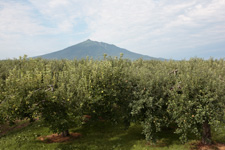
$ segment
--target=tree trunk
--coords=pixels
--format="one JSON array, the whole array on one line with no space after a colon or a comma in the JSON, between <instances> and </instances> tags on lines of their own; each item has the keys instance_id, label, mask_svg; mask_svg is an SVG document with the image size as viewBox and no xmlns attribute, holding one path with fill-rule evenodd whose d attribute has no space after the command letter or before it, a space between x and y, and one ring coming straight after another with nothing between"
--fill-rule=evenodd
<instances>
[{"instance_id":1,"label":"tree trunk","mask_svg":"<svg viewBox=\"0 0 225 150\"><path fill-rule=\"evenodd\" d=\"M125 128L123 129L127 130L130 126L130 121L126 118L124 121Z\"/></svg>"},{"instance_id":2,"label":"tree trunk","mask_svg":"<svg viewBox=\"0 0 225 150\"><path fill-rule=\"evenodd\" d=\"M11 126L15 125L15 122L13 121L9 121L9 126Z\"/></svg>"},{"instance_id":3,"label":"tree trunk","mask_svg":"<svg viewBox=\"0 0 225 150\"><path fill-rule=\"evenodd\" d=\"M36 120L32 117L30 117L30 121L28 122L32 123Z\"/></svg>"},{"instance_id":4,"label":"tree trunk","mask_svg":"<svg viewBox=\"0 0 225 150\"><path fill-rule=\"evenodd\" d=\"M65 137L70 135L68 130L66 130L62 132L62 136Z\"/></svg>"},{"instance_id":5,"label":"tree trunk","mask_svg":"<svg viewBox=\"0 0 225 150\"><path fill-rule=\"evenodd\" d=\"M207 145L208 145L212 144L211 133L211 129L209 124L208 121L206 121L203 123L203 127L202 140L202 144Z\"/></svg>"}]
</instances>

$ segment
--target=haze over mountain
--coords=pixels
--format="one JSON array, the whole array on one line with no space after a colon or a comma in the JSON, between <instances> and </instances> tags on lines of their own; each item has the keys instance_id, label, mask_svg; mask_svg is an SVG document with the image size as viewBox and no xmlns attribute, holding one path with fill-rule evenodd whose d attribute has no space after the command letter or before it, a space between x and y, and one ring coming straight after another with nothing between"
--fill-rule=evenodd
<instances>
[{"instance_id":1,"label":"haze over mountain","mask_svg":"<svg viewBox=\"0 0 225 150\"><path fill-rule=\"evenodd\" d=\"M117 46L110 44L109 44L102 42L93 41L89 39L85 41L61 50L47 54L39 56L36 56L46 59L75 59L73 58L80 59L85 58L88 56L94 59L102 59L104 54L107 54L107 56L116 57L114 56L120 57L120 54L123 53L123 58L127 58L133 60L141 58L145 60L150 60L155 59L160 60L164 60L163 58L159 58L151 57L146 55L142 55L137 53L134 53L125 49L117 47Z\"/></svg>"}]
</instances>

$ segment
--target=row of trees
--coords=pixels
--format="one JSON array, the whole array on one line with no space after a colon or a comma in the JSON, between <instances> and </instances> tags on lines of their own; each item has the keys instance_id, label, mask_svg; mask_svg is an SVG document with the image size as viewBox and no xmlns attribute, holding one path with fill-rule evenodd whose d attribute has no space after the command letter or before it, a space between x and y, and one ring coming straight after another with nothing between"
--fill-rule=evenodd
<instances>
[{"instance_id":1,"label":"row of trees","mask_svg":"<svg viewBox=\"0 0 225 150\"><path fill-rule=\"evenodd\" d=\"M182 142L186 142L190 133L202 138L202 143L207 144L211 144L211 126L217 127L224 119L225 93L225 63L223 59L219 60L204 60L195 58L188 61L144 61L141 59L134 61L119 58L106 58L100 61L90 59L76 60L56 60L28 59L25 57L17 60L10 60L0 61L0 123L13 122L17 119L21 119L29 118L31 122L38 117L54 132L61 133L65 136L69 135L68 129L72 127L82 125L83 115L90 115L93 120L98 120L100 117L113 123L123 122L127 128L131 122L141 123L143 127L143 132L148 140L154 141L157 137L157 133L168 127L175 126L175 133L179 134Z\"/></svg>"}]
</instances>

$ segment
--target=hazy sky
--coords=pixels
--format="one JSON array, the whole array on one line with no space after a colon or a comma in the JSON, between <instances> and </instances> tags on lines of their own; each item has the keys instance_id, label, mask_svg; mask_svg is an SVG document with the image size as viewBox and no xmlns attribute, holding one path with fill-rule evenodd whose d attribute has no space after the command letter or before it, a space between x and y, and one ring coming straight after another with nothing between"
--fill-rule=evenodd
<instances>
[{"instance_id":1,"label":"hazy sky","mask_svg":"<svg viewBox=\"0 0 225 150\"><path fill-rule=\"evenodd\" d=\"M191 57L209 58L211 56L215 58L225 58L225 0L0 0L0 59L11 58L17 57L26 54L31 57L59 50L78 43L88 39L104 42L122 47L134 52L151 56L176 59L188 59Z\"/></svg>"}]
</instances>

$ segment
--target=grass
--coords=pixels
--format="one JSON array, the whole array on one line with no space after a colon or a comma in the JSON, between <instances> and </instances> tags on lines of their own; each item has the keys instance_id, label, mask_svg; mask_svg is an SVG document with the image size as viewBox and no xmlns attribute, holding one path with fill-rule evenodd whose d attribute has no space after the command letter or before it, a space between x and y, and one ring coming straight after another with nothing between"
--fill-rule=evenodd
<instances>
[{"instance_id":1,"label":"grass","mask_svg":"<svg viewBox=\"0 0 225 150\"><path fill-rule=\"evenodd\" d=\"M41 125L41 122L37 121L37 122L31 124L26 127L14 130L9 132L5 135L0 138L0 150L62 150L177 150L189 150L191 142L184 145L180 143L178 139L178 135L174 134L172 130L168 130L159 134L158 133L159 140L154 146L145 141L144 137L141 133L142 129L140 125L133 125L126 131L123 126L119 125L115 126L105 122L100 122L95 124L91 126L85 126L81 128L74 128L69 131L72 132L77 132L83 135L79 138L74 140L66 143L47 143L37 140L38 136L43 135L41 136L52 134L47 128ZM214 132L213 134L214 140L225 143L225 129L221 126L220 132Z\"/></svg>"},{"instance_id":2,"label":"grass","mask_svg":"<svg viewBox=\"0 0 225 150\"><path fill-rule=\"evenodd\" d=\"M212 137L213 141L215 141L219 143L224 143L225 145L225 123L221 124L218 128L217 126L216 130L213 130L212 133Z\"/></svg>"}]
</instances>

